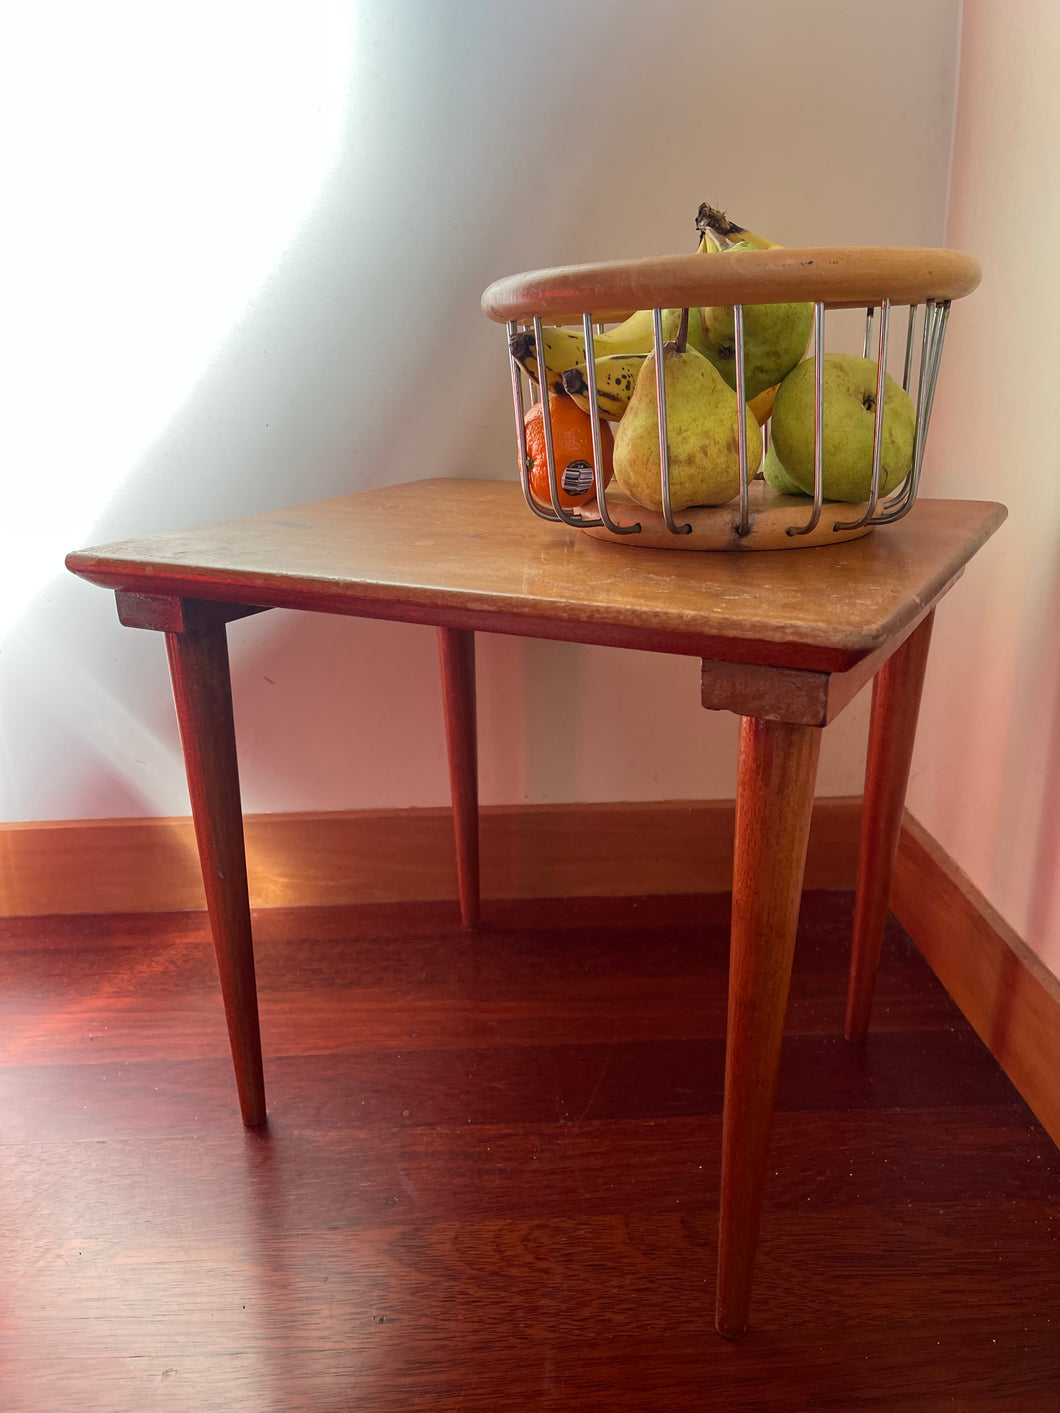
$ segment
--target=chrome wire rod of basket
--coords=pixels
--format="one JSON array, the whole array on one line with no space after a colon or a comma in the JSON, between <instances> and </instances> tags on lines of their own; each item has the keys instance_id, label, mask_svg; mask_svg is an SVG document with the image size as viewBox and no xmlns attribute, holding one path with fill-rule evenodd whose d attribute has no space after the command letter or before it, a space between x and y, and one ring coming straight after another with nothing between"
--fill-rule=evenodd
<instances>
[{"instance_id":1,"label":"chrome wire rod of basket","mask_svg":"<svg viewBox=\"0 0 1060 1413\"><path fill-rule=\"evenodd\" d=\"M875 517L873 524L892 523L908 513L915 501L919 489L927 437L950 308L950 301L928 301L926 305L917 398L917 416L914 439L913 465L910 473L891 501L887 502L883 513Z\"/></svg>"},{"instance_id":2,"label":"chrome wire rod of basket","mask_svg":"<svg viewBox=\"0 0 1060 1413\"><path fill-rule=\"evenodd\" d=\"M641 525L638 523L623 527L612 519L606 503L605 488L602 477L603 453L596 379L595 335L591 313L585 313L583 317L583 333L587 354L587 365L590 408L595 502L598 508L601 523L612 533L617 535L641 533Z\"/></svg>"},{"instance_id":3,"label":"chrome wire rod of basket","mask_svg":"<svg viewBox=\"0 0 1060 1413\"><path fill-rule=\"evenodd\" d=\"M810 534L815 529L820 521L823 509L823 391L825 308L822 302L816 302L814 308L814 328L813 332L814 352L814 479L813 502L810 517L804 525L797 527L788 527L787 534L791 536Z\"/></svg>"}]
</instances>

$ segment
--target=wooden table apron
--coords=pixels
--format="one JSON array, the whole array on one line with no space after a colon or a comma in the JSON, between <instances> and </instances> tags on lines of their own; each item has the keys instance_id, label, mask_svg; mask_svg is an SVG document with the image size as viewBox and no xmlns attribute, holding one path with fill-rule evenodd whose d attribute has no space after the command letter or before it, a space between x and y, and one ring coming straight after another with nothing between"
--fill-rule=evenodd
<instances>
[{"instance_id":1,"label":"wooden table apron","mask_svg":"<svg viewBox=\"0 0 1060 1413\"><path fill-rule=\"evenodd\" d=\"M423 623L438 628L462 919L471 928L479 916L474 634L476 629L700 656L702 705L740 715L716 1316L718 1331L733 1338L746 1329L821 730L869 680L874 683L846 1031L857 1042L867 1030L935 605L1004 518L1004 508L993 503L920 501L903 521L849 544L789 552L695 555L609 545L532 518L511 482L428 480L71 554L66 563L75 574L114 590L122 623L164 632L243 1120L258 1125L266 1112L226 630L226 622L274 606Z\"/></svg>"}]
</instances>

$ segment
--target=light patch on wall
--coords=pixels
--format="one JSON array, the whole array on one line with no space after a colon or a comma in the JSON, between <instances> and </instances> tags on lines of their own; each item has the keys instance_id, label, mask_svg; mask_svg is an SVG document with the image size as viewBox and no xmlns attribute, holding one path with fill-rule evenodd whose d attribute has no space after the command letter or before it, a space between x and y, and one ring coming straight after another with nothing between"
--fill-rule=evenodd
<instances>
[{"instance_id":1,"label":"light patch on wall","mask_svg":"<svg viewBox=\"0 0 1060 1413\"><path fill-rule=\"evenodd\" d=\"M356 6L336 0L294 6L281 0L195 0L176 6L117 0L86 6L61 1L8 9L0 49L0 124L7 221L0 239L0 418L7 522L19 532L9 537L0 578L0 632L12 623L92 525L106 502L194 385L317 201L340 152L356 60Z\"/></svg>"}]
</instances>

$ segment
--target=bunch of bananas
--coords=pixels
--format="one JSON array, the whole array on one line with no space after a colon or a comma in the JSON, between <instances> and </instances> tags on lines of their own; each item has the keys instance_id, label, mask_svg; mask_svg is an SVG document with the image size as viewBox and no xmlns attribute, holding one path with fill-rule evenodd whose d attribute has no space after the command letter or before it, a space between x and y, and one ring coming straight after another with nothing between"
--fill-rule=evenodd
<instances>
[{"instance_id":1,"label":"bunch of bananas","mask_svg":"<svg viewBox=\"0 0 1060 1413\"><path fill-rule=\"evenodd\" d=\"M746 389L750 407L760 425L768 419L779 381L803 354L812 326L812 305L765 306L747 306L744 319ZM654 347L653 310L638 310L619 326L593 336L593 347L597 406L601 418L618 422L626 408L645 360ZM512 356L532 380L555 394L567 393L586 413L591 411L588 362L583 331L561 327L544 327L540 358L534 331L520 330L509 340ZM732 308L721 307L690 310L689 343L712 362L732 388L736 388ZM729 221L723 213L703 202L697 215L698 254L713 256L737 249L773 249L779 246ZM683 311L666 309L662 316L664 338L673 338ZM782 341L786 348L779 363L775 354L777 319L784 325ZM797 343L797 352L789 359L788 350ZM767 356L756 356L759 342Z\"/></svg>"}]
</instances>

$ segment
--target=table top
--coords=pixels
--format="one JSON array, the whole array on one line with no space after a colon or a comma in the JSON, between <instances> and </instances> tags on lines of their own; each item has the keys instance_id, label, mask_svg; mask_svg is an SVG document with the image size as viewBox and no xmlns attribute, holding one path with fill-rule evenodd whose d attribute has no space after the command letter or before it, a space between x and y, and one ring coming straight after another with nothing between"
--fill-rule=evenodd
<instances>
[{"instance_id":1,"label":"table top","mask_svg":"<svg viewBox=\"0 0 1060 1413\"><path fill-rule=\"evenodd\" d=\"M991 502L919 500L907 517L855 541L825 547L759 552L671 552L603 542L575 529L541 520L527 509L517 482L447 478L423 480L75 552L65 561L72 572L100 586L136 593L374 617L826 671L844 671L900 633L950 587L965 565L1005 518L1005 507Z\"/></svg>"}]
</instances>

